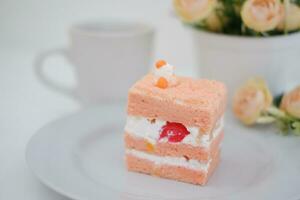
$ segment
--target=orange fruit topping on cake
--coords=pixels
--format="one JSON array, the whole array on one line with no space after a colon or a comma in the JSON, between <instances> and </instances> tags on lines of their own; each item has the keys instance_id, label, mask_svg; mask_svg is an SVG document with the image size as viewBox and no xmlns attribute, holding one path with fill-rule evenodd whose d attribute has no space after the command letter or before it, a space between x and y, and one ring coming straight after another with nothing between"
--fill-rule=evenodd
<instances>
[{"instance_id":1,"label":"orange fruit topping on cake","mask_svg":"<svg viewBox=\"0 0 300 200\"><path fill-rule=\"evenodd\" d=\"M164 89L168 87L168 82L166 78L162 77L161 77L157 80L156 85L158 87Z\"/></svg>"},{"instance_id":2,"label":"orange fruit topping on cake","mask_svg":"<svg viewBox=\"0 0 300 200\"><path fill-rule=\"evenodd\" d=\"M161 68L161 67L166 65L167 63L163 60L158 60L156 63L156 68Z\"/></svg>"}]
</instances>

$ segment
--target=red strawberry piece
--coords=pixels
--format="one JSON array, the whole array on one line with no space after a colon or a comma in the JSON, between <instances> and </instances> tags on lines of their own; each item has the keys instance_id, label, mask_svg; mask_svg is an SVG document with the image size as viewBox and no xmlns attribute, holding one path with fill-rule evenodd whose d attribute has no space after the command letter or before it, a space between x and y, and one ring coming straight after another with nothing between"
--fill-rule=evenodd
<instances>
[{"instance_id":1,"label":"red strawberry piece","mask_svg":"<svg viewBox=\"0 0 300 200\"><path fill-rule=\"evenodd\" d=\"M184 125L180 123L171 122L167 122L166 125L163 126L160 131L160 135L159 140L163 138L167 138L169 142L175 142L173 143L180 142L184 139L186 135L190 134L190 133Z\"/></svg>"}]
</instances>

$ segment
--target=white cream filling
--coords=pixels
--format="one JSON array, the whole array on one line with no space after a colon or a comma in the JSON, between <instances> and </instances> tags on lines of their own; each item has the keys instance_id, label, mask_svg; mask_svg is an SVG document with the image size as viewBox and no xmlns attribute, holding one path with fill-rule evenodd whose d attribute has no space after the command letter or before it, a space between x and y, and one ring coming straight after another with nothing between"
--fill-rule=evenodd
<instances>
[{"instance_id":1,"label":"white cream filling","mask_svg":"<svg viewBox=\"0 0 300 200\"><path fill-rule=\"evenodd\" d=\"M205 163L204 162L200 162L197 160L191 159L187 160L186 158L182 157L161 156L150 154L140 151L138 151L134 149L126 149L126 154L129 154L139 158L148 160L153 162L157 165L167 165L178 166L188 168L194 170L201 171L205 171L207 172L211 162L211 160Z\"/></svg>"},{"instance_id":2,"label":"white cream filling","mask_svg":"<svg viewBox=\"0 0 300 200\"><path fill-rule=\"evenodd\" d=\"M158 141L161 129L166 123L166 121L156 119L155 122L150 122L152 121L144 117L131 116L127 116L127 121L125 127L125 131L128 133L138 137L144 138L150 142L150 143L154 144ZM216 126L212 132L212 136L211 139L209 134L203 134L199 139L199 127L195 127L189 126L186 127L189 132L191 132L180 142L182 143L205 148L209 147L212 142L221 132L224 126L224 123L223 116L216 125ZM168 141L162 139L160 142L166 142Z\"/></svg>"}]
</instances>

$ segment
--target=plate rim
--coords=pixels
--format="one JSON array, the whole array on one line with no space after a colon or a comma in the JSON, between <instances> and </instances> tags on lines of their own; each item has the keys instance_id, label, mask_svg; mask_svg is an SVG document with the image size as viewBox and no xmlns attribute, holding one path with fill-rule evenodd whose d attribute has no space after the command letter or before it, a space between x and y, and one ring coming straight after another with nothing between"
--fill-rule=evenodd
<instances>
[{"instance_id":1,"label":"plate rim","mask_svg":"<svg viewBox=\"0 0 300 200\"><path fill-rule=\"evenodd\" d=\"M48 132L47 129L66 120L71 120L75 117L79 115L89 114L87 113L95 112L95 109L100 110L110 110L112 109L117 110L118 113L121 113L125 105L120 104L99 105L87 107L83 109L67 114L53 121L46 124L37 130L36 133L31 136L26 146L25 157L26 163L30 170L37 179L44 185L54 191L66 197L71 198L77 200L83 199L87 199L87 197L79 192L69 191L50 181L46 177L39 173L40 172L37 168L31 161L31 151L37 139ZM108 123L116 122L114 118L114 120L107 118L106 119L104 114L101 114L105 120L99 120L98 126L102 126ZM141 199L137 196L123 196L119 195L119 197L122 197L126 199ZM298 198L298 195L288 197L297 200L300 198L300 193ZM103 186L106 187L102 183L99 187ZM110 188L112 192L115 190ZM170 197L166 199L171 199ZM107 112L102 112L105 113Z\"/></svg>"},{"instance_id":2,"label":"plate rim","mask_svg":"<svg viewBox=\"0 0 300 200\"><path fill-rule=\"evenodd\" d=\"M115 102L108 104L104 105L98 104L100 105L92 105L81 109L76 111L74 111L56 119L48 123L47 123L38 129L29 139L26 145L25 154L25 160L27 164L27 165L31 172L37 179L40 183L61 195L65 197L70 198L76 200L78 200L87 199L80 194L76 193L76 194L71 191L66 191L66 189L58 186L48 180L43 175L39 173L39 171L35 165L31 162L32 160L31 153L32 149L35 145L36 139L42 136L40 135L46 135L47 133L47 129L68 119L70 120L70 119L79 115L81 115L92 112L96 109L106 110L115 109L119 112L125 107L125 103L115 103ZM103 122L99 120L99 126L106 124L108 121ZM102 117L105 119L108 120L110 119Z\"/></svg>"}]
</instances>

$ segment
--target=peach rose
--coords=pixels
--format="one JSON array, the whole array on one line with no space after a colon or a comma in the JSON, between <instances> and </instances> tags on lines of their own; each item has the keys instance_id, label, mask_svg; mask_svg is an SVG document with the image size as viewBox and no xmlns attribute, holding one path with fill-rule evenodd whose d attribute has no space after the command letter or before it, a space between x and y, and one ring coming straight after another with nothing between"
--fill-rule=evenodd
<instances>
[{"instance_id":1,"label":"peach rose","mask_svg":"<svg viewBox=\"0 0 300 200\"><path fill-rule=\"evenodd\" d=\"M297 4L293 4L287 3L289 4L285 5L284 13L284 17L283 18L279 24L277 28L278 30L285 31L291 31L295 30L300 29L300 6L296 5Z\"/></svg>"},{"instance_id":2,"label":"peach rose","mask_svg":"<svg viewBox=\"0 0 300 200\"><path fill-rule=\"evenodd\" d=\"M252 29L258 32L263 32L272 30L276 28L282 19L283 17L284 9L280 2L280 0L246 0L242 7L241 14L242 19L245 25L251 29Z\"/></svg>"},{"instance_id":3,"label":"peach rose","mask_svg":"<svg viewBox=\"0 0 300 200\"><path fill-rule=\"evenodd\" d=\"M264 80L259 78L255 78L247 81L243 86L238 89L234 97L233 104L233 111L236 117L241 120L244 124L249 125L255 123L257 119L261 116L261 114L265 111L271 106L273 98Z\"/></svg>"},{"instance_id":4,"label":"peach rose","mask_svg":"<svg viewBox=\"0 0 300 200\"><path fill-rule=\"evenodd\" d=\"M216 0L175 0L173 1L175 10L178 15L184 22L189 23L195 24L206 25L207 26L209 30L215 31L219 31L222 27L222 23L219 17L216 13L216 9L220 9L221 8L221 4Z\"/></svg>"},{"instance_id":5,"label":"peach rose","mask_svg":"<svg viewBox=\"0 0 300 200\"><path fill-rule=\"evenodd\" d=\"M300 119L300 86L299 86L290 92L284 95L282 100L281 102L280 109L286 112L287 113L292 116Z\"/></svg>"}]
</instances>

